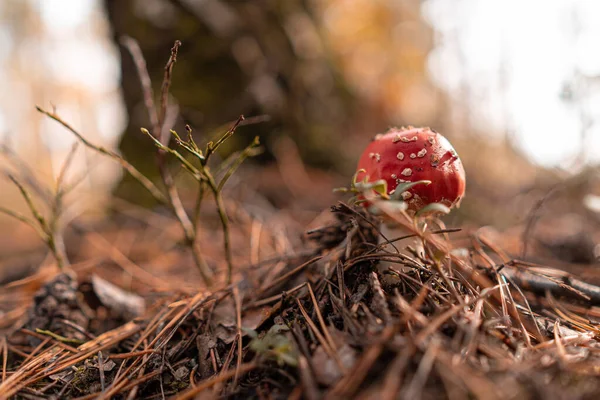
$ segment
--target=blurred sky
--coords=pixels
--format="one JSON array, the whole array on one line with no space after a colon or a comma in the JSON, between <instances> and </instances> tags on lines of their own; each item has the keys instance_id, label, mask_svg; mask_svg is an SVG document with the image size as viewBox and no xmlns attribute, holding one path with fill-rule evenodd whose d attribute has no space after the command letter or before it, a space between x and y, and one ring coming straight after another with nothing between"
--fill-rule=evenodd
<instances>
[{"instance_id":1,"label":"blurred sky","mask_svg":"<svg viewBox=\"0 0 600 400\"><path fill-rule=\"evenodd\" d=\"M59 115L94 142L106 146L115 146L120 133L124 129L126 120L123 103L120 95L118 54L109 37L109 28L100 2L96 0L1 0L0 5L0 79L3 89L0 93L0 138L5 137L11 146L25 157L40 174L42 179L52 182L52 175L57 174L74 141L73 135L57 124L35 111L34 106L38 105L49 110L55 105ZM85 181L88 187L101 187L112 184L120 172L117 164L93 154L80 150L75 158L72 171L89 171Z\"/></svg>"},{"instance_id":2,"label":"blurred sky","mask_svg":"<svg viewBox=\"0 0 600 400\"><path fill-rule=\"evenodd\" d=\"M434 28L436 46L429 58L429 68L435 82L447 90L454 99L468 107L470 122L481 129L497 132L508 132L512 140L535 161L546 165L581 166L582 156L589 162L600 158L600 126L596 122L600 112L600 79L592 78L600 73L600 0L425 0L422 9L425 17ZM3 0L0 4L0 15L4 15L0 31L0 76L6 89L0 92L0 133L14 134L24 129L39 129L47 144L64 157L73 139L57 126L43 121L36 125L23 122L35 104L56 103L62 115L76 126L95 127L87 134L113 144L124 126L125 118L118 94L119 68L117 54L110 41L99 0ZM37 29L24 41L19 40L19 31L6 20L16 11L7 9L21 3L38 11ZM15 52L15 46L21 46L20 63L8 63ZM34 85L54 81L52 86L36 91ZM28 79L36 84L28 87Z\"/></svg>"},{"instance_id":3,"label":"blurred sky","mask_svg":"<svg viewBox=\"0 0 600 400\"><path fill-rule=\"evenodd\" d=\"M449 91L456 100L466 100L471 110L471 122L486 129L491 124L510 131L515 141L537 162L547 165L580 166L582 160L577 159L583 153L587 160L600 161L600 126L595 122L600 114L600 80L592 78L600 74L600 0L427 0L423 7L424 14L438 32L437 47L430 55L430 67L435 80ZM585 144L581 139L582 129L586 133ZM567 102L569 91L572 100Z\"/></svg>"}]
</instances>

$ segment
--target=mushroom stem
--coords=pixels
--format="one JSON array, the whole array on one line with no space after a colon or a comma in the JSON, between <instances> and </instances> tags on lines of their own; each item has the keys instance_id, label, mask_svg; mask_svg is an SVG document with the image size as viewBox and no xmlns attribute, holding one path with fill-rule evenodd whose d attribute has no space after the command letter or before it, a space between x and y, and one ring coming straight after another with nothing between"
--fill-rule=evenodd
<instances>
[{"instance_id":1,"label":"mushroom stem","mask_svg":"<svg viewBox=\"0 0 600 400\"><path fill-rule=\"evenodd\" d=\"M379 236L378 243L383 253L400 254L414 259L414 255L406 248L409 246L416 250L418 254L424 254L424 250L421 241L417 238L413 237L413 232L403 226L389 222L382 222L380 228L381 235ZM378 266L379 272L383 272L392 267L396 270L406 273L413 269L398 262L386 261L381 261ZM396 241L395 240L403 237L407 237ZM389 239L391 243L387 243Z\"/></svg>"}]
</instances>

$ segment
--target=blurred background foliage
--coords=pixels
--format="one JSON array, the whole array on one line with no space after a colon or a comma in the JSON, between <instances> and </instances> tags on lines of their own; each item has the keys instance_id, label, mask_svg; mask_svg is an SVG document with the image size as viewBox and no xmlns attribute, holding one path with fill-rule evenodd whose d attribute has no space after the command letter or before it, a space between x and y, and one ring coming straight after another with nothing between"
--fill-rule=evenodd
<instances>
[{"instance_id":1,"label":"blurred background foliage","mask_svg":"<svg viewBox=\"0 0 600 400\"><path fill-rule=\"evenodd\" d=\"M431 125L451 138L467 165L471 186L479 186L490 180L497 182L489 188L493 197L520 183L531 180L534 170L514 152L508 141L489 142L490 132L484 132L484 137L460 115L465 104L455 101L432 83L427 67L428 56L434 46L434 29L425 21L421 11L422 2L417 0L387 1L354 0L350 1L268 0L236 1L133 0L129 1L105 0L105 4L116 47L124 34L137 39L147 60L157 91L162 80L165 51L178 38L184 43L175 72L172 94L181 107L178 131L188 122L202 138L240 114L249 116L266 115L269 122L242 129L229 146L235 149L244 145L258 133L268 149L261 160L265 163L286 157L285 138L291 138L302 159L307 165L350 176L354 169L357 156L371 137L393 125ZM147 156L152 146L139 132L139 127L148 125L138 79L130 56L120 47L121 58L121 82L129 123L119 146L124 155L149 172L153 160ZM126 179L116 193L128 197L127 190L140 191ZM481 207L488 216L495 207L479 195ZM512 176L511 182L506 182L506 175Z\"/></svg>"},{"instance_id":2,"label":"blurred background foliage","mask_svg":"<svg viewBox=\"0 0 600 400\"><path fill-rule=\"evenodd\" d=\"M247 170L274 207L290 207L291 198L301 199L309 210L316 213L335 201L330 188L348 184L359 154L371 137L391 126L428 125L449 137L466 165L469 190L460 210L451 215L451 221L506 226L522 223L528 210L555 184L574 171L538 167L520 145L508 111L499 115L504 124L495 124L479 112L505 94L501 91L507 65L498 65L499 89L484 96L477 91L469 67L470 58L460 44L462 22L478 7L471 1L419 0L108 0L38 1L4 0L0 5L0 77L5 85L0 97L0 127L11 145L49 181L53 180L73 141L69 134L34 111L34 104L55 104L59 113L95 142L119 149L127 159L151 176L155 176L153 146L138 130L149 125L138 78L131 57L119 43L125 34L139 41L157 94L171 46L176 39L183 42L174 72L171 96L180 109L174 128L183 133L185 124L192 126L199 141L205 141L221 132L241 114L261 122L243 126L222 151L222 158L246 145L258 134L266 150ZM74 165L87 173L78 196L93 205L111 192L130 201L146 203L142 190L125 176L120 180L118 167L82 150ZM581 87L589 88L590 74L571 74L575 79L566 83L563 99L588 120L595 119L581 107ZM590 191L591 179L581 179L567 191L578 206ZM21 208L15 189L1 182L2 203ZM575 172L583 175L591 173L584 161ZM447 13L452 23L434 23ZM442 50L453 54L450 58L439 57ZM449 12L454 9L464 12L462 17ZM565 135L578 136L577 128Z\"/></svg>"},{"instance_id":3,"label":"blurred background foliage","mask_svg":"<svg viewBox=\"0 0 600 400\"><path fill-rule=\"evenodd\" d=\"M290 137L307 165L349 174L354 166L356 156L366 136L372 135L392 122L422 124L434 117L437 97L425 71L426 57L432 45L432 31L421 19L418 1L340 1L322 2L299 0L279 1L267 0L245 1L129 1L105 0L105 5L115 45L124 34L137 39L147 60L156 91L162 78L165 50L178 38L183 44L174 78L172 94L181 107L180 131L184 122L193 126L201 137L241 114L248 116L267 115L269 122L243 129L230 144L234 149L242 146L256 134L260 134L267 150L261 161L273 161L277 155L278 139ZM130 159L142 164L151 146L139 133L139 127L147 124L139 84L131 58L121 47L122 88L129 119L128 127L120 142L120 149Z\"/></svg>"}]
</instances>

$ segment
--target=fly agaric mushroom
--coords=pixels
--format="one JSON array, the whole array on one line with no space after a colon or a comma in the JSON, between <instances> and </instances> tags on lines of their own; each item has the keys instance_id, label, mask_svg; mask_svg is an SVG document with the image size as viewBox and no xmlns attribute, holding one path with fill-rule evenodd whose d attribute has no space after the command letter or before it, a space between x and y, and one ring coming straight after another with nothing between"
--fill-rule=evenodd
<instances>
[{"instance_id":1,"label":"fly agaric mushroom","mask_svg":"<svg viewBox=\"0 0 600 400\"><path fill-rule=\"evenodd\" d=\"M459 206L465 191L465 172L461 162L455 150L446 138L429 128L417 128L410 127L400 129L392 128L387 133L377 135L364 151L359 161L356 182L372 182L384 180L386 184L387 195L407 203L407 211L413 214L427 205L433 203L440 203L448 207ZM403 183L427 181L432 183L415 185L400 193L396 193L396 188L404 186Z\"/></svg>"},{"instance_id":2,"label":"fly agaric mushroom","mask_svg":"<svg viewBox=\"0 0 600 400\"><path fill-rule=\"evenodd\" d=\"M448 207L459 206L465 191L465 171L456 152L446 138L429 128L410 128L390 129L387 133L377 135L367 147L359 160L355 182L377 184L380 197L403 201L409 214L415 214L430 204L437 203ZM380 233L379 244L387 251L399 249L383 238L391 239L413 233L388 218L384 218ZM422 241L412 240L416 252L423 253ZM390 262L383 261L378 264L381 272L392 266ZM394 265L405 273L410 267ZM384 182L385 194L377 182Z\"/></svg>"}]
</instances>

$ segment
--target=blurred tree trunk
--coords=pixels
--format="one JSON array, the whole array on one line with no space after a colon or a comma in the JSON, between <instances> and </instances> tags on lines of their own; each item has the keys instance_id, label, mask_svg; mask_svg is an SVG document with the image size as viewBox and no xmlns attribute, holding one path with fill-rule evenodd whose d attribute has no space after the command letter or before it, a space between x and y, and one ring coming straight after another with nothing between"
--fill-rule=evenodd
<instances>
[{"instance_id":1,"label":"blurred tree trunk","mask_svg":"<svg viewBox=\"0 0 600 400\"><path fill-rule=\"evenodd\" d=\"M334 149L339 148L346 116L352 113L353 101L331 60L327 46L321 38L319 22L306 0L249 0L105 0L104 4L112 28L115 44L125 34L138 41L145 57L156 95L159 90L165 63L175 39L183 42L175 69L171 93L180 107L181 118L175 129L182 130L184 122L190 124L202 140L225 122L234 120L241 114L248 116L267 114L270 118L269 123L243 127L225 152L240 148L258 134L266 145L268 158L277 135L290 136L298 146L301 155L308 163L324 167L340 167L345 161ZM122 89L130 123L120 142L120 149L127 159L151 176L158 176L152 165L154 148L139 132L140 127L149 125L137 74L130 56L121 45ZM127 198L136 198L137 187L126 179L116 193Z\"/></svg>"}]
</instances>

